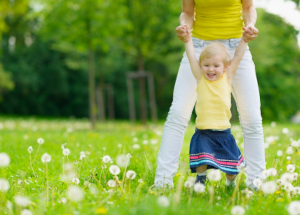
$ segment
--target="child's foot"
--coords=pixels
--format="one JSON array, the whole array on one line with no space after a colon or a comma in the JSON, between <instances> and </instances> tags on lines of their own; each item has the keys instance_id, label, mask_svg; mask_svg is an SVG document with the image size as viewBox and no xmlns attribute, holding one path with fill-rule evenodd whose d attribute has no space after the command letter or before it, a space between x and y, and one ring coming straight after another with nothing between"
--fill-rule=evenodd
<instances>
[{"instance_id":1,"label":"child's foot","mask_svg":"<svg viewBox=\"0 0 300 215\"><path fill-rule=\"evenodd\" d=\"M206 175L201 176L197 175L196 174L195 184L198 183L206 184L205 183L207 177L206 176Z\"/></svg>"}]
</instances>

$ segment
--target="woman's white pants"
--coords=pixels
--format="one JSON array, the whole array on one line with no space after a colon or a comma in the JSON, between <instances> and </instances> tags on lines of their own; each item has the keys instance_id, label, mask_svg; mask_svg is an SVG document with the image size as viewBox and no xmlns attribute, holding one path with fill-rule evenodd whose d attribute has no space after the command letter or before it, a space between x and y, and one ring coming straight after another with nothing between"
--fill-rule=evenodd
<instances>
[{"instance_id":1,"label":"woman's white pants","mask_svg":"<svg viewBox=\"0 0 300 215\"><path fill-rule=\"evenodd\" d=\"M239 116L239 120L243 131L244 147L244 154L246 165L247 181L247 185L251 184L254 179L261 176L261 173L265 168L264 138L262 124L262 120L260 108L260 99L256 75L255 68L250 51L248 48L232 81L232 92L237 105ZM180 66L175 85L173 95L173 101L170 108L164 128L159 152L157 162L157 168L155 178L155 184L161 183L173 185L173 179L178 169L179 158L182 147L185 131L191 116L196 100L196 90L197 84L190 68L189 62L185 52ZM197 59L205 46L214 41L206 41L192 37ZM224 44L230 52L232 57L238 44L240 39L230 39L228 40L217 40Z\"/></svg>"}]
</instances>

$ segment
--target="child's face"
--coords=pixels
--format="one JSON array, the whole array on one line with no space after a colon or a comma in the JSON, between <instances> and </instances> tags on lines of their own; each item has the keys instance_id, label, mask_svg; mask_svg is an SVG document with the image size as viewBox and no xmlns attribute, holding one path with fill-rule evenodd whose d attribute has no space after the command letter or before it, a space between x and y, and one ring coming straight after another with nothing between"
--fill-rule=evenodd
<instances>
[{"instance_id":1,"label":"child's face","mask_svg":"<svg viewBox=\"0 0 300 215\"><path fill-rule=\"evenodd\" d=\"M211 81L215 81L219 79L222 75L225 69L226 69L224 65L222 56L221 54L217 54L209 58L204 58L203 62L202 60L200 67L201 66L203 73L204 77L208 80Z\"/></svg>"}]
</instances>

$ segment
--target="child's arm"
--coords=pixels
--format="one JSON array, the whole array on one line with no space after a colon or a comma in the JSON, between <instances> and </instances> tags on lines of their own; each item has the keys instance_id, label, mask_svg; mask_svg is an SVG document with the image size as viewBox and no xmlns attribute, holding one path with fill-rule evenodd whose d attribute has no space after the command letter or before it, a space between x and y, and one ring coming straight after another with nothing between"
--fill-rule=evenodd
<instances>
[{"instance_id":1,"label":"child's arm","mask_svg":"<svg viewBox=\"0 0 300 215\"><path fill-rule=\"evenodd\" d=\"M197 80L197 84L198 84L201 78L201 68L197 59L195 55L195 52L191 38L189 41L185 43L185 45L186 53L190 63L191 69L196 80Z\"/></svg>"},{"instance_id":2,"label":"child's arm","mask_svg":"<svg viewBox=\"0 0 300 215\"><path fill-rule=\"evenodd\" d=\"M239 44L236 49L234 55L233 59L232 59L230 64L226 72L227 72L228 79L231 80L235 74L242 59L246 50L248 42L244 42L246 41L242 37Z\"/></svg>"}]
</instances>

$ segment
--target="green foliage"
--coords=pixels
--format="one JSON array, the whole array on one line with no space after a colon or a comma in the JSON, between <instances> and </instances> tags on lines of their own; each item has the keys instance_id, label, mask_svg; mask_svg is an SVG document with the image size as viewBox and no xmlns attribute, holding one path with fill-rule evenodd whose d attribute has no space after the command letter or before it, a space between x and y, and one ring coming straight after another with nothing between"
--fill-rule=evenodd
<instances>
[{"instance_id":1,"label":"green foliage","mask_svg":"<svg viewBox=\"0 0 300 215\"><path fill-rule=\"evenodd\" d=\"M2 96L1 96L3 91L8 90L10 90L14 88L14 84L11 79L11 74L6 72L6 70L5 72L1 63L0 65L0 101L2 100Z\"/></svg>"},{"instance_id":2,"label":"green foliage","mask_svg":"<svg viewBox=\"0 0 300 215\"><path fill-rule=\"evenodd\" d=\"M249 44L256 67L257 75L260 91L262 107L262 114L264 119L274 120L275 119L286 120L300 109L299 97L300 93L300 49L298 45L296 36L298 32L289 24L285 23L283 19L275 15L270 14L261 9L258 12L258 18L256 26L260 31L257 39Z\"/></svg>"}]
</instances>

